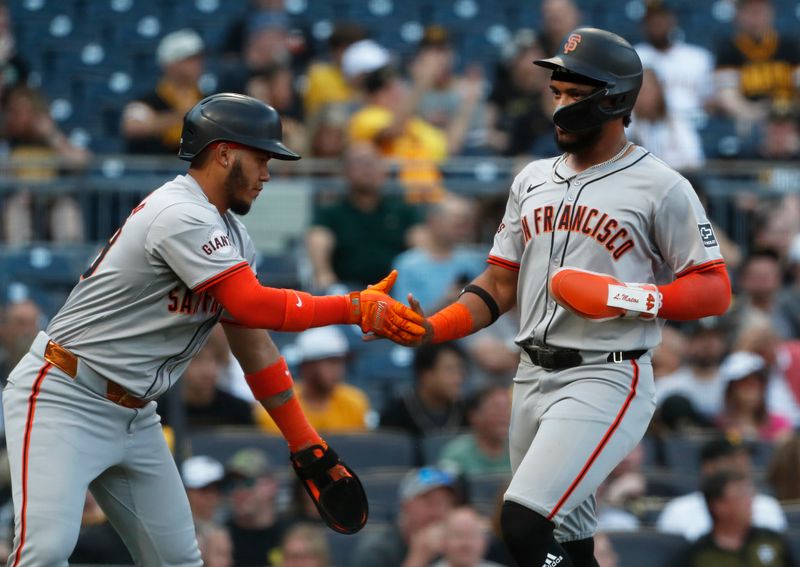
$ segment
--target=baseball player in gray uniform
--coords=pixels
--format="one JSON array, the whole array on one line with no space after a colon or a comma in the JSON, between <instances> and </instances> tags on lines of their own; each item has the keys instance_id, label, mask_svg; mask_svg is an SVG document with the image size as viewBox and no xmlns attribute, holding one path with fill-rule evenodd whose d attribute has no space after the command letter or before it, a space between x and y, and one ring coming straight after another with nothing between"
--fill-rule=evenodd
<instances>
[{"instance_id":1,"label":"baseball player in gray uniform","mask_svg":"<svg viewBox=\"0 0 800 567\"><path fill-rule=\"evenodd\" d=\"M8 566L65 566L78 537L85 492L90 489L140 566L200 566L201 562L187 498L160 426L155 400L178 380L192 356L203 346L213 326L222 320L233 352L245 370L251 390L277 423L287 441L293 465L326 522L334 530L350 534L363 527L367 517L366 499L357 477L309 425L292 393L292 381L285 362L263 328L295 331L328 324L355 323L367 332L385 329L420 336L422 318L387 296L396 273L375 286L346 296L313 296L299 291L262 287L256 278L255 248L234 213L245 214L269 177L269 159L295 160L300 157L281 142L281 121L274 108L244 95L218 94L200 101L185 117L179 157L192 162L188 172L158 188L136 207L76 285L66 302L8 378L3 397L5 427L13 488L16 533Z\"/></svg>"},{"instance_id":2,"label":"baseball player in gray uniform","mask_svg":"<svg viewBox=\"0 0 800 567\"><path fill-rule=\"evenodd\" d=\"M594 493L606 476L641 439L655 408L650 350L659 343L663 319L689 319L724 313L730 301L730 284L712 229L690 183L649 152L626 141L625 129L642 81L642 66L636 53L623 38L597 28L580 28L567 35L555 57L534 62L553 71L550 86L555 105L555 135L563 156L531 162L516 176L488 260L488 268L465 289L458 300L427 319L425 338L404 344L458 339L490 324L516 303L522 318L517 340L522 354L515 382L509 445L513 476L504 498L501 519L503 537L520 567L581 567L598 565L593 555ZM410 295L411 306L422 312Z\"/></svg>"}]
</instances>

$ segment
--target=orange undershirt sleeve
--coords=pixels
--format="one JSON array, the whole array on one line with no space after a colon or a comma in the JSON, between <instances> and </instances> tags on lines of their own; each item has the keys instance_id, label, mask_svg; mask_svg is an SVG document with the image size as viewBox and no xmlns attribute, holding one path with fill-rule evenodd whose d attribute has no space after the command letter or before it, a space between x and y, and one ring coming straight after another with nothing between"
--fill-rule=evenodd
<instances>
[{"instance_id":1,"label":"orange undershirt sleeve","mask_svg":"<svg viewBox=\"0 0 800 567\"><path fill-rule=\"evenodd\" d=\"M227 310L235 319L237 323L246 327L283 331L297 332L313 327L350 323L350 315L346 296L313 296L306 292L262 286L250 269L235 272L208 288L207 292Z\"/></svg>"},{"instance_id":2,"label":"orange undershirt sleeve","mask_svg":"<svg viewBox=\"0 0 800 567\"><path fill-rule=\"evenodd\" d=\"M706 269L697 270L680 277L668 284L659 287L662 297L662 304L657 315L665 319L682 321L698 319L703 317L721 315L728 309L731 298L731 286L726 267L722 264L716 264Z\"/></svg>"}]
</instances>

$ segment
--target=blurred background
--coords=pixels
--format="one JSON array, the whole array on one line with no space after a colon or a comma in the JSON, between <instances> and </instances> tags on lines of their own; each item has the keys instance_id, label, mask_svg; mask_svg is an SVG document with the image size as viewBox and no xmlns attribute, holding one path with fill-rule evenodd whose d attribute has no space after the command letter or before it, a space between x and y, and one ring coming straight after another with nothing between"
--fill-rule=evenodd
<instances>
[{"instance_id":1,"label":"blurred background","mask_svg":"<svg viewBox=\"0 0 800 567\"><path fill-rule=\"evenodd\" d=\"M250 94L274 106L283 117L284 141L304 156L300 162L270 162L272 179L244 221L259 251L258 274L263 284L335 294L379 281L393 266L400 270L396 298L412 290L429 313L453 300L463 285L482 271L515 174L532 159L555 155L547 72L531 61L552 55L567 32L582 24L615 31L636 46L646 69L628 137L686 175L707 207L730 272L736 298L726 316L667 327L654 359L659 409L644 441L609 478L598 494L600 566L684 565L681 554L713 526L700 488L721 467L738 471L755 489L746 506L753 524L776 531L800 553L800 101L800 3L795 0L224 0L5 0L0 5L0 374L6 376L122 221L145 195L187 169L176 157L183 114L207 94L228 91ZM289 470L287 447L265 412L257 410L222 333L217 331L176 388L158 403L190 497L206 565L389 566L413 556L423 566L514 565L498 538L495 515L510 473L506 448L511 382L518 362L516 313L509 312L490 328L455 344L410 350L379 342L363 343L353 327L273 334L293 371L303 406L321 432L363 479L371 502L371 523L355 537L326 532ZM89 496L74 564L131 564L98 507ZM0 550L8 548L14 530L7 471L0 474Z\"/></svg>"}]
</instances>

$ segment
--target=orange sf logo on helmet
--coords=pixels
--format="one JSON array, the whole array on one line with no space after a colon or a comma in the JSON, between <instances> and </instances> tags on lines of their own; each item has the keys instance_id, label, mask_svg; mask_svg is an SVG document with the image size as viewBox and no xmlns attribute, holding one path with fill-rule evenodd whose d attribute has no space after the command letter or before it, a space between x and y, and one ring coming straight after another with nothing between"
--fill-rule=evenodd
<instances>
[{"instance_id":1,"label":"orange sf logo on helmet","mask_svg":"<svg viewBox=\"0 0 800 567\"><path fill-rule=\"evenodd\" d=\"M564 49L564 53L566 54L573 51L577 48L579 43L580 43L582 38L580 34L571 34L568 38L565 44Z\"/></svg>"}]
</instances>

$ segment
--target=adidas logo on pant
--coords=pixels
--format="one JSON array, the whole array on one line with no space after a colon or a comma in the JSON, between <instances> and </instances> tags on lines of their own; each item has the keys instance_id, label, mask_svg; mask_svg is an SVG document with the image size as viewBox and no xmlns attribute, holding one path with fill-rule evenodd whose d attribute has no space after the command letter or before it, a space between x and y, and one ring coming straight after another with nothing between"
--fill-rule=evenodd
<instances>
[{"instance_id":1,"label":"adidas logo on pant","mask_svg":"<svg viewBox=\"0 0 800 567\"><path fill-rule=\"evenodd\" d=\"M548 552L545 562L542 567L554 567L562 562L563 558L562 556L555 556L549 553Z\"/></svg>"}]
</instances>

